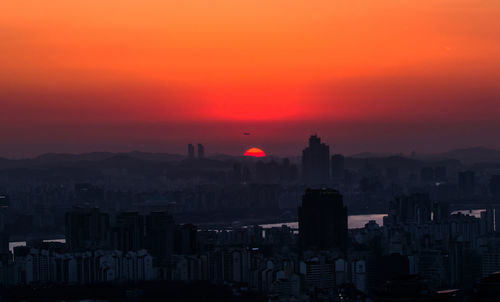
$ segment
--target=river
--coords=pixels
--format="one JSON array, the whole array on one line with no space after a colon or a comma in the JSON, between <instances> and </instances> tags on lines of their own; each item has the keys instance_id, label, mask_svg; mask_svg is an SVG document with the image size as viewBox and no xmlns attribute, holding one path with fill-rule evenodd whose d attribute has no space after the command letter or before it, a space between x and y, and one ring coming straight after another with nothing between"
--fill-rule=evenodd
<instances>
[{"instance_id":1,"label":"river","mask_svg":"<svg viewBox=\"0 0 500 302\"><path fill-rule=\"evenodd\" d=\"M364 215L348 215L348 229L364 228L365 224L372 220L381 226L383 225L383 217L387 216L387 214L368 214ZM263 224L259 225L264 228L281 227L279 226L285 225L294 229L298 229L298 221L283 223ZM463 210L453 211L452 214L459 213L468 214L474 216L478 218L480 217L480 212L486 210L482 209L475 210Z\"/></svg>"}]
</instances>

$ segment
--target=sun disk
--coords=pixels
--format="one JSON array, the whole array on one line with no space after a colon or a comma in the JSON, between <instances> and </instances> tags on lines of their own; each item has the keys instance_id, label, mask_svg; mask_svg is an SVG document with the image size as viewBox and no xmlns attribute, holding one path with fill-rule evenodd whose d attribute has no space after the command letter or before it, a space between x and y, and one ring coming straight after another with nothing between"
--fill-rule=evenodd
<instances>
[{"instance_id":1,"label":"sun disk","mask_svg":"<svg viewBox=\"0 0 500 302\"><path fill-rule=\"evenodd\" d=\"M251 149L246 150L244 154L244 156L261 157L265 157L265 155L264 151L258 148L249 148Z\"/></svg>"}]
</instances>

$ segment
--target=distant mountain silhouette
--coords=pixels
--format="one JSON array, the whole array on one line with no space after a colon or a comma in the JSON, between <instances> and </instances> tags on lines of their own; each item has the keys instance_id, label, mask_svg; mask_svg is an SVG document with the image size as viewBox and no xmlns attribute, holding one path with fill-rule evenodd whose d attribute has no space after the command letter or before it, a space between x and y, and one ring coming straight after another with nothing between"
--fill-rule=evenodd
<instances>
[{"instance_id":1,"label":"distant mountain silhouette","mask_svg":"<svg viewBox=\"0 0 500 302\"><path fill-rule=\"evenodd\" d=\"M365 157L361 158L353 157L345 157L345 164L346 168L353 169L362 169L368 165L380 168L386 168L391 167L401 169L415 169L424 165L421 161L400 156L378 156L374 157Z\"/></svg>"},{"instance_id":2,"label":"distant mountain silhouette","mask_svg":"<svg viewBox=\"0 0 500 302\"><path fill-rule=\"evenodd\" d=\"M153 165L157 164L181 166L185 169L216 169L223 168L230 163L239 162L243 159L242 155L237 156L224 154L214 154L202 160L197 159L191 163L184 155L165 153L153 153L137 151L119 153L107 152L94 152L77 154L63 153L46 153L34 158L22 159L9 159L0 157L0 169L59 167L72 167L87 168L124 167L137 168L143 165ZM403 168L418 167L426 165L430 162L434 165L457 166L461 163L468 165L475 164L500 163L500 150L483 147L457 149L442 153L428 154L419 154L416 158L412 158L397 154L363 152L346 157L346 167L364 167L367 163L387 167L391 166ZM245 161L260 160L268 161L273 160L280 162L280 157L268 157L261 159L245 158ZM290 156L291 163L300 163L300 156Z\"/></svg>"},{"instance_id":3,"label":"distant mountain silhouette","mask_svg":"<svg viewBox=\"0 0 500 302\"><path fill-rule=\"evenodd\" d=\"M163 153L153 153L138 151L133 151L129 153L123 153L123 155L128 155L135 158L144 160L161 161L173 162L174 161L179 161L185 158L185 156L177 154Z\"/></svg>"},{"instance_id":4,"label":"distant mountain silhouette","mask_svg":"<svg viewBox=\"0 0 500 302\"><path fill-rule=\"evenodd\" d=\"M493 149L479 146L480 147L465 148L452 150L444 153L431 154L418 156L419 158L429 160L434 160L455 159L460 161L465 164L481 163L488 162L500 162L500 150Z\"/></svg>"},{"instance_id":5,"label":"distant mountain silhouette","mask_svg":"<svg viewBox=\"0 0 500 302\"><path fill-rule=\"evenodd\" d=\"M115 153L107 152L93 152L89 153L76 154L62 153L46 153L39 156L31 160L41 163L60 162L84 161L98 161L106 159L112 157L116 155Z\"/></svg>"},{"instance_id":6,"label":"distant mountain silhouette","mask_svg":"<svg viewBox=\"0 0 500 302\"><path fill-rule=\"evenodd\" d=\"M56 153L51 153L43 154L33 159L40 162L60 162L83 161L100 161L108 159L113 157L120 156L127 156L133 158L145 160L164 161L176 161L180 160L184 158L184 156L176 154L162 153L151 153L136 151L124 153L100 152L95 152L78 154Z\"/></svg>"},{"instance_id":7,"label":"distant mountain silhouette","mask_svg":"<svg viewBox=\"0 0 500 302\"><path fill-rule=\"evenodd\" d=\"M99 152L95 152L78 154L62 153L49 153L43 154L34 158L22 159L10 159L0 158L0 169L22 168L45 167L58 166L62 165L71 166L82 166L86 165L93 166L97 165L112 166L126 166L131 164L135 166L141 163L138 161L153 162L178 162L185 158L184 156L176 154L162 153L150 153L135 151L131 152L125 153Z\"/></svg>"},{"instance_id":8,"label":"distant mountain silhouette","mask_svg":"<svg viewBox=\"0 0 500 302\"><path fill-rule=\"evenodd\" d=\"M117 167L121 167L131 165L135 165L140 164L144 161L140 159L129 155L121 154L119 154L105 159L101 161L99 161L101 166Z\"/></svg>"},{"instance_id":9,"label":"distant mountain silhouette","mask_svg":"<svg viewBox=\"0 0 500 302\"><path fill-rule=\"evenodd\" d=\"M423 154L418 154L415 159L425 162L431 162L435 165L439 162L443 164L450 164L454 165L458 164L455 160L467 165L479 163L500 163L500 150L493 149L479 146L479 147L464 148L451 150L451 151L441 153ZM368 152L364 152L345 157L347 158L358 159L368 159L372 160L377 159L381 160L384 159L389 159L393 160L397 158L401 158L398 163L402 164L402 159L411 159L408 157L403 156L400 154L376 153Z\"/></svg>"},{"instance_id":10,"label":"distant mountain silhouette","mask_svg":"<svg viewBox=\"0 0 500 302\"><path fill-rule=\"evenodd\" d=\"M367 152L363 152L355 154L354 154L348 157L361 159L364 158L381 158L394 157L394 156L398 157L402 157L404 156L400 153L380 153Z\"/></svg>"},{"instance_id":11,"label":"distant mountain silhouette","mask_svg":"<svg viewBox=\"0 0 500 302\"><path fill-rule=\"evenodd\" d=\"M28 170L31 174L36 173L46 175L43 177L54 177L54 175L61 178L69 177L96 175L100 175L100 173L124 173L151 176L159 175L185 177L191 177L194 175L212 175L218 171L226 171L232 168L231 161L223 161L210 158L202 159L189 160L184 156L176 154L160 153L151 153L136 151L125 153L97 152L78 154L54 153L44 154L34 158L28 159L10 159L0 158L0 170L8 170L10 176L16 175L23 176Z\"/></svg>"}]
</instances>

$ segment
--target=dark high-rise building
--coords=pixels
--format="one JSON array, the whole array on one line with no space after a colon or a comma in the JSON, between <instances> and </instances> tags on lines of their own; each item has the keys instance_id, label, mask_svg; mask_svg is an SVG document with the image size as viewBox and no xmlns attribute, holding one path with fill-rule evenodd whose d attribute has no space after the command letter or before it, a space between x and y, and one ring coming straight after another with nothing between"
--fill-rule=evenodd
<instances>
[{"instance_id":1,"label":"dark high-rise building","mask_svg":"<svg viewBox=\"0 0 500 302\"><path fill-rule=\"evenodd\" d=\"M481 231L483 234L488 233L493 233L495 229L495 212L494 208L490 207L487 207L485 212L484 210L480 213L481 217Z\"/></svg>"},{"instance_id":2,"label":"dark high-rise building","mask_svg":"<svg viewBox=\"0 0 500 302\"><path fill-rule=\"evenodd\" d=\"M8 195L4 194L0 194L0 259L2 254L4 255L9 253L9 235L5 230L5 216L7 210L9 206L9 200ZM0 261L1 263L1 258Z\"/></svg>"},{"instance_id":3,"label":"dark high-rise building","mask_svg":"<svg viewBox=\"0 0 500 302\"><path fill-rule=\"evenodd\" d=\"M192 160L193 159L195 158L195 154L194 145L192 144L188 144L188 159Z\"/></svg>"},{"instance_id":4,"label":"dark high-rise building","mask_svg":"<svg viewBox=\"0 0 500 302\"><path fill-rule=\"evenodd\" d=\"M9 234L5 232L1 231L0 232L0 259L2 258L1 256L9 253Z\"/></svg>"},{"instance_id":5,"label":"dark high-rise building","mask_svg":"<svg viewBox=\"0 0 500 302\"><path fill-rule=\"evenodd\" d=\"M182 255L192 254L196 253L197 233L197 229L195 225L189 224L185 224L176 226L175 233L175 253L178 254L184 254Z\"/></svg>"},{"instance_id":6,"label":"dark high-rise building","mask_svg":"<svg viewBox=\"0 0 500 302\"><path fill-rule=\"evenodd\" d=\"M471 197L474 195L475 181L475 173L471 170L467 171L459 172L458 177L459 187L460 193L461 193L463 197Z\"/></svg>"},{"instance_id":7,"label":"dark high-rise building","mask_svg":"<svg viewBox=\"0 0 500 302\"><path fill-rule=\"evenodd\" d=\"M495 227L495 232L500 233L500 206L495 206L494 209L494 217L495 223L494 221Z\"/></svg>"},{"instance_id":8,"label":"dark high-rise building","mask_svg":"<svg viewBox=\"0 0 500 302\"><path fill-rule=\"evenodd\" d=\"M290 161L288 158L284 158L282 161L282 163L280 169L280 182L285 183L290 181Z\"/></svg>"},{"instance_id":9,"label":"dark high-rise building","mask_svg":"<svg viewBox=\"0 0 500 302\"><path fill-rule=\"evenodd\" d=\"M286 183L293 182L297 180L297 165L293 164L291 164L289 159L288 158L284 158L281 165L280 170L280 180L282 183Z\"/></svg>"},{"instance_id":10,"label":"dark high-rise building","mask_svg":"<svg viewBox=\"0 0 500 302\"><path fill-rule=\"evenodd\" d=\"M65 214L65 237L67 246L71 250L84 250L102 248L109 246L109 215L105 213L101 213L98 208L76 208L72 211Z\"/></svg>"},{"instance_id":11,"label":"dark high-rise building","mask_svg":"<svg viewBox=\"0 0 500 302\"><path fill-rule=\"evenodd\" d=\"M299 232L300 243L302 249L315 248L320 250L339 249L343 249L347 248L347 234L348 230L347 219L347 209L343 204L343 200L342 196L338 191L331 189L308 189L303 196L302 201L302 205L298 208Z\"/></svg>"},{"instance_id":12,"label":"dark high-rise building","mask_svg":"<svg viewBox=\"0 0 500 302\"><path fill-rule=\"evenodd\" d=\"M449 205L449 203L445 202L435 202L433 205L433 221L436 222L442 222L447 220L450 214Z\"/></svg>"},{"instance_id":13,"label":"dark high-rise building","mask_svg":"<svg viewBox=\"0 0 500 302\"><path fill-rule=\"evenodd\" d=\"M198 144L197 146L198 152L198 159L203 159L205 155L205 149L203 145L202 144Z\"/></svg>"},{"instance_id":14,"label":"dark high-rise building","mask_svg":"<svg viewBox=\"0 0 500 302\"><path fill-rule=\"evenodd\" d=\"M145 223L146 221L146 244L148 249L153 257L160 261L167 258L174 253L174 241L175 225L173 217L165 212L153 212L146 216Z\"/></svg>"},{"instance_id":15,"label":"dark high-rise building","mask_svg":"<svg viewBox=\"0 0 500 302\"><path fill-rule=\"evenodd\" d=\"M329 146L323 143L321 143L321 139L316 135L312 135L309 140L309 146L303 150L302 157L302 166L303 180L305 184L314 185L327 184L329 181L330 163Z\"/></svg>"},{"instance_id":16,"label":"dark high-rise building","mask_svg":"<svg viewBox=\"0 0 500 302\"><path fill-rule=\"evenodd\" d=\"M331 157L331 178L336 180L345 178L344 177L344 162L345 160L343 155L339 154L336 154Z\"/></svg>"}]
</instances>

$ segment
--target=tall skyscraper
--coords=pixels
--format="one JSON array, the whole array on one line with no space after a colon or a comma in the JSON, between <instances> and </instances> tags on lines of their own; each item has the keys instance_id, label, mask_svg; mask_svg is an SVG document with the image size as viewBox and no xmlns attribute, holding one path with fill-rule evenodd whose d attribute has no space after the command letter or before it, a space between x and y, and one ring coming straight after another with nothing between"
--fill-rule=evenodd
<instances>
[{"instance_id":1,"label":"tall skyscraper","mask_svg":"<svg viewBox=\"0 0 500 302\"><path fill-rule=\"evenodd\" d=\"M343 197L338 191L331 189L308 189L303 196L301 205L298 210L299 226L299 235L301 248L305 249L314 248L321 250L340 249L346 249L348 237L347 208L343 204Z\"/></svg>"},{"instance_id":2,"label":"tall skyscraper","mask_svg":"<svg viewBox=\"0 0 500 302\"><path fill-rule=\"evenodd\" d=\"M8 212L7 211L10 205L9 196L0 192L0 258L2 254L8 254L9 252L9 235L5 230L5 218Z\"/></svg>"},{"instance_id":3,"label":"tall skyscraper","mask_svg":"<svg viewBox=\"0 0 500 302\"><path fill-rule=\"evenodd\" d=\"M290 182L291 180L291 168L290 161L288 158L284 158L282 161L282 163L280 169L280 182L285 183Z\"/></svg>"},{"instance_id":4,"label":"tall skyscraper","mask_svg":"<svg viewBox=\"0 0 500 302\"><path fill-rule=\"evenodd\" d=\"M496 174L491 176L489 183L490 192L494 200L496 201L500 200L500 175ZM495 232L500 233L500 206L496 205L494 209Z\"/></svg>"},{"instance_id":5,"label":"tall skyscraper","mask_svg":"<svg viewBox=\"0 0 500 302\"><path fill-rule=\"evenodd\" d=\"M197 232L197 227L191 224L185 224L176 226L175 231L175 253L184 255L196 253L197 244L196 240Z\"/></svg>"},{"instance_id":6,"label":"tall skyscraper","mask_svg":"<svg viewBox=\"0 0 500 302\"><path fill-rule=\"evenodd\" d=\"M174 248L174 242L175 224L172 216L165 212L153 212L145 217L146 229L146 245L151 254L156 260L161 261L168 258L169 256L173 254Z\"/></svg>"},{"instance_id":7,"label":"tall skyscraper","mask_svg":"<svg viewBox=\"0 0 500 302\"><path fill-rule=\"evenodd\" d=\"M203 159L205 155L205 150L203 145L202 144L198 144L197 146L198 152L198 159Z\"/></svg>"},{"instance_id":8,"label":"tall skyscraper","mask_svg":"<svg viewBox=\"0 0 500 302\"><path fill-rule=\"evenodd\" d=\"M192 144L188 144L188 159L192 160L193 159L195 158L195 154L194 145Z\"/></svg>"},{"instance_id":9,"label":"tall skyscraper","mask_svg":"<svg viewBox=\"0 0 500 302\"><path fill-rule=\"evenodd\" d=\"M321 139L316 135L312 135L309 140L309 146L303 150L302 159L302 167L303 179L304 183L310 185L314 185L327 184L329 181L330 159L329 146L323 143L321 143Z\"/></svg>"},{"instance_id":10,"label":"tall skyscraper","mask_svg":"<svg viewBox=\"0 0 500 302\"><path fill-rule=\"evenodd\" d=\"M439 223L447 220L450 214L449 205L449 203L445 202L435 202L433 205L433 213L432 218L434 222L438 222Z\"/></svg>"},{"instance_id":11,"label":"tall skyscraper","mask_svg":"<svg viewBox=\"0 0 500 302\"><path fill-rule=\"evenodd\" d=\"M343 155L339 154L336 154L331 157L331 178L336 180L343 179L344 177L344 162L345 160Z\"/></svg>"}]
</instances>

